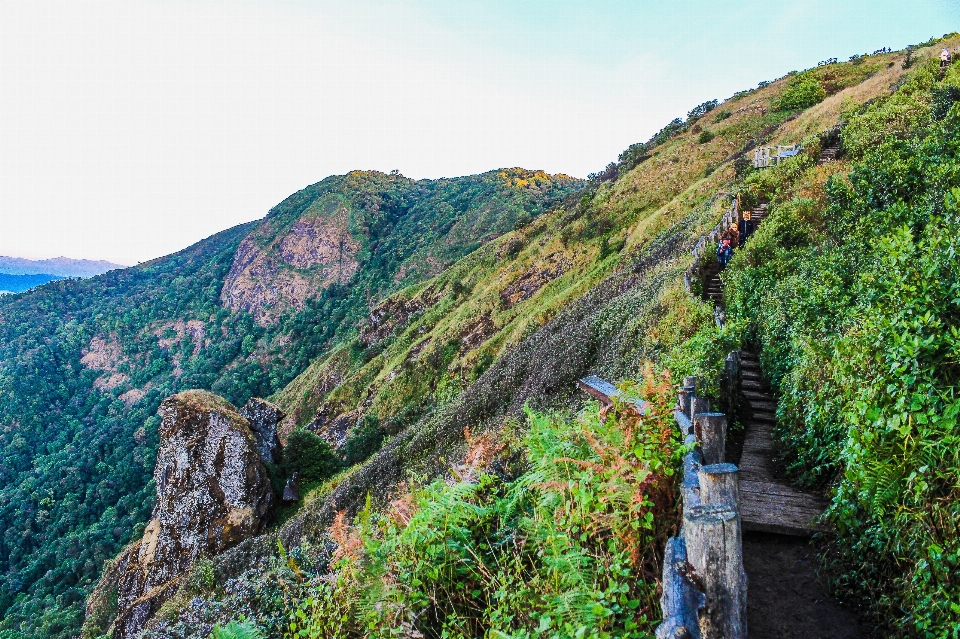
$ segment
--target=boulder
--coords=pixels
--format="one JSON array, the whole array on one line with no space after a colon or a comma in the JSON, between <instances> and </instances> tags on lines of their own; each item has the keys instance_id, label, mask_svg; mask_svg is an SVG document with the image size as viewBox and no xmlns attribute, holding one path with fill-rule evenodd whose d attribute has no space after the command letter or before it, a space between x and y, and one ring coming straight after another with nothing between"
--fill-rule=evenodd
<instances>
[{"instance_id":1,"label":"boulder","mask_svg":"<svg viewBox=\"0 0 960 639\"><path fill-rule=\"evenodd\" d=\"M117 614L112 633L113 639L131 639L137 636L147 620L176 592L180 581L199 557L216 555L245 539L261 532L276 501L250 420L224 399L204 391L188 391L171 397L161 404L160 444L154 475L157 488L157 503L141 540L127 547L116 561ZM260 406L246 414L256 415L269 413Z\"/></svg>"},{"instance_id":2,"label":"boulder","mask_svg":"<svg viewBox=\"0 0 960 639\"><path fill-rule=\"evenodd\" d=\"M262 399L252 397L240 411L241 416L248 420L252 432L256 440L256 448L262 460L266 463L275 463L279 462L280 441L278 435L278 425L285 415L278 407Z\"/></svg>"}]
</instances>

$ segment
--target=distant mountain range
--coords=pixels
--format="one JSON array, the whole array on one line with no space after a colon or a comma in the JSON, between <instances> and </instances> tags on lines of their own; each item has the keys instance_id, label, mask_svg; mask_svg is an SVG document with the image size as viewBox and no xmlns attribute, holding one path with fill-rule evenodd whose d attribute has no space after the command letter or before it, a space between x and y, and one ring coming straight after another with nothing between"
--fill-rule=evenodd
<instances>
[{"instance_id":1,"label":"distant mountain range","mask_svg":"<svg viewBox=\"0 0 960 639\"><path fill-rule=\"evenodd\" d=\"M0 274L15 275L45 275L51 277L47 280L68 277L90 277L104 273L111 270L126 268L125 266L101 260L74 259L65 257L59 257L41 260L34 260L5 256L0 256ZM4 286L0 286L0 290L8 290Z\"/></svg>"},{"instance_id":2,"label":"distant mountain range","mask_svg":"<svg viewBox=\"0 0 960 639\"><path fill-rule=\"evenodd\" d=\"M47 274L13 275L4 273L0 273L0 293L15 293L22 292L54 280L64 279L63 277Z\"/></svg>"}]
</instances>

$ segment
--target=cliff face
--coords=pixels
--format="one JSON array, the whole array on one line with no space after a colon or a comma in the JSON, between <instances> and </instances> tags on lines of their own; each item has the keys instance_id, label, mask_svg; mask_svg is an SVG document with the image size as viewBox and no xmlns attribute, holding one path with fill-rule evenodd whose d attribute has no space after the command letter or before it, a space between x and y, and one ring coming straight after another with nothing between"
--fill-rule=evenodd
<instances>
[{"instance_id":1,"label":"cliff face","mask_svg":"<svg viewBox=\"0 0 960 639\"><path fill-rule=\"evenodd\" d=\"M127 547L97 589L117 587L117 613L112 635L116 639L134 638L145 623L176 591L181 577L199 557L216 555L247 538L261 532L276 501L257 445L272 455L276 450L269 445L275 438L275 424L281 413L262 400L253 400L241 412L258 419L258 430L273 431L273 437L257 437L243 414L223 399L205 391L188 391L168 398L161 405L160 445L154 476L157 487L157 504L141 540Z\"/></svg>"}]
</instances>

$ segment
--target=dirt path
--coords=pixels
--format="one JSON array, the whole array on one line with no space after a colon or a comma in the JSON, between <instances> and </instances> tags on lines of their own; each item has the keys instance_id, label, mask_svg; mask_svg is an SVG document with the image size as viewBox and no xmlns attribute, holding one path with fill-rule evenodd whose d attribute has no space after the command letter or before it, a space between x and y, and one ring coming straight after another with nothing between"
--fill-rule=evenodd
<instances>
[{"instance_id":1,"label":"dirt path","mask_svg":"<svg viewBox=\"0 0 960 639\"><path fill-rule=\"evenodd\" d=\"M744 566L748 576L748 631L750 639L865 639L869 634L860 627L855 613L836 602L816 579L815 571L817 560L815 551L807 539L767 533L748 532L743 535Z\"/></svg>"}]
</instances>

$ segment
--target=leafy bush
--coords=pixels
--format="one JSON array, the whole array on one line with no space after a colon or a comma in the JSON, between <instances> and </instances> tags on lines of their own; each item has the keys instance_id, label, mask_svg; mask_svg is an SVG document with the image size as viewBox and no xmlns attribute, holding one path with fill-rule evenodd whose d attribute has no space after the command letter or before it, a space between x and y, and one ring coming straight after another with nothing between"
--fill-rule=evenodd
<instances>
[{"instance_id":1,"label":"leafy bush","mask_svg":"<svg viewBox=\"0 0 960 639\"><path fill-rule=\"evenodd\" d=\"M530 431L525 438L527 470L513 481L486 470L492 461L510 453L511 445L488 435L469 439L471 448L454 481L437 481L399 497L384 514L361 513L354 527L347 527L341 517L330 532L339 547L335 554L336 578L314 585L310 595L291 602L291 637L343 637L361 633L369 637L391 637L399 630L413 636L502 636L529 637L545 633L560 637L648 637L659 613L658 587L662 546L676 524L675 474L681 449L671 415L673 391L668 378L655 378L648 368L642 383L630 390L649 399L652 409L644 418L623 410L602 418L594 404L577 419L528 412Z\"/></svg>"},{"instance_id":2,"label":"leafy bush","mask_svg":"<svg viewBox=\"0 0 960 639\"><path fill-rule=\"evenodd\" d=\"M641 163L641 162L649 157L646 144L640 143L635 143L628 147L625 151L621 153L618 159L619 163L619 173L622 175L631 170Z\"/></svg>"},{"instance_id":3,"label":"leafy bush","mask_svg":"<svg viewBox=\"0 0 960 639\"><path fill-rule=\"evenodd\" d=\"M343 448L344 461L347 466L352 466L367 459L380 449L386 436L385 432L380 428L379 420L371 415L366 415L359 426L346 441Z\"/></svg>"},{"instance_id":4,"label":"leafy bush","mask_svg":"<svg viewBox=\"0 0 960 639\"><path fill-rule=\"evenodd\" d=\"M708 143L716 137L715 134L708 130L704 129L700 134L698 138L698 143L703 144Z\"/></svg>"},{"instance_id":5,"label":"leafy bush","mask_svg":"<svg viewBox=\"0 0 960 639\"><path fill-rule=\"evenodd\" d=\"M828 517L838 527L831 553L834 585L846 597L870 607L878 620L898 636L953 637L960 624L960 583L952 577L960 565L960 441L957 355L960 351L960 114L952 107L938 121L931 117L940 88L926 64L919 65L898 91L853 115L843 137L855 162L849 174L825 180L821 169L799 159L749 178L749 186L771 202L771 215L725 271L728 321L743 323L742 336L761 345L761 362L779 394L779 435L786 446L787 460L796 477L811 484L836 486Z\"/></svg>"},{"instance_id":6,"label":"leafy bush","mask_svg":"<svg viewBox=\"0 0 960 639\"><path fill-rule=\"evenodd\" d=\"M693 108L687 115L687 121L691 122L699 119L714 109L718 106L718 101L714 99L705 102Z\"/></svg>"},{"instance_id":7,"label":"leafy bush","mask_svg":"<svg viewBox=\"0 0 960 639\"><path fill-rule=\"evenodd\" d=\"M246 622L232 621L224 626L216 625L211 632L210 639L262 639L263 635L252 623Z\"/></svg>"},{"instance_id":8,"label":"leafy bush","mask_svg":"<svg viewBox=\"0 0 960 639\"><path fill-rule=\"evenodd\" d=\"M319 482L331 477L342 469L342 462L330 445L324 440L313 432L304 430L295 430L288 438L282 454L283 464L288 473L298 472L303 482Z\"/></svg>"},{"instance_id":9,"label":"leafy bush","mask_svg":"<svg viewBox=\"0 0 960 639\"><path fill-rule=\"evenodd\" d=\"M778 110L787 111L806 109L819 103L827 97L827 93L815 75L808 72L795 75L788 81L787 86L774 103L774 108Z\"/></svg>"}]
</instances>

